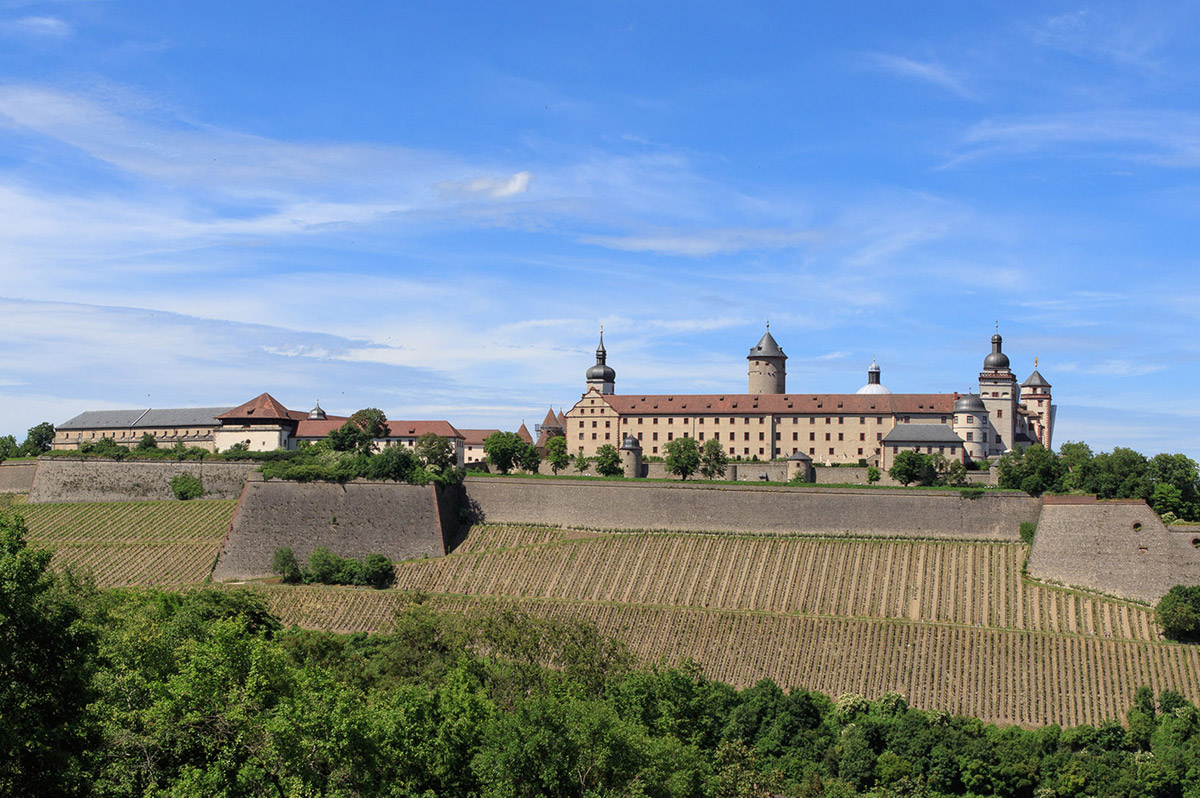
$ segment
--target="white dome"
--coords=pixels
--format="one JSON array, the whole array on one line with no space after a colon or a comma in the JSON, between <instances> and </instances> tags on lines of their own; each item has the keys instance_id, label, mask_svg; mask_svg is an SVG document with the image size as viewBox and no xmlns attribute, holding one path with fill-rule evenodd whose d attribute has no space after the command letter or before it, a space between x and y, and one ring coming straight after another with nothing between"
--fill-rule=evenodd
<instances>
[{"instance_id":1,"label":"white dome","mask_svg":"<svg viewBox=\"0 0 1200 798\"><path fill-rule=\"evenodd\" d=\"M888 389L880 384L874 383L868 383L859 389L856 393L859 394L891 394L892 392Z\"/></svg>"}]
</instances>

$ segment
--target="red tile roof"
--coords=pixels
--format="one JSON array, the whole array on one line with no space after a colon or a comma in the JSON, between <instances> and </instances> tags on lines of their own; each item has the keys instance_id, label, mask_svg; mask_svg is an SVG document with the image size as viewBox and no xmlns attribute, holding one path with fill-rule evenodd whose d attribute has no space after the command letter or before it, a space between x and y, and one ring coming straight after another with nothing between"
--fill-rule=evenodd
<instances>
[{"instance_id":1,"label":"red tile roof","mask_svg":"<svg viewBox=\"0 0 1200 798\"><path fill-rule=\"evenodd\" d=\"M951 414L957 394L774 394L752 395L730 394L695 395L610 395L601 396L612 407L623 415L706 414L772 413L777 414L858 414L887 413L903 415L924 413Z\"/></svg>"},{"instance_id":2,"label":"red tile roof","mask_svg":"<svg viewBox=\"0 0 1200 798\"><path fill-rule=\"evenodd\" d=\"M471 429L463 428L458 430L463 434L465 444L470 445L480 445L491 435L500 431L497 429Z\"/></svg>"},{"instance_id":3,"label":"red tile roof","mask_svg":"<svg viewBox=\"0 0 1200 798\"><path fill-rule=\"evenodd\" d=\"M413 438L431 432L445 438L454 439L462 439L464 435L445 420L393 420L389 419L387 423L390 433L389 438ZM323 420L302 420L298 425L296 438L324 438L333 430L342 426L349 418L330 416Z\"/></svg>"},{"instance_id":4,"label":"red tile roof","mask_svg":"<svg viewBox=\"0 0 1200 798\"><path fill-rule=\"evenodd\" d=\"M242 419L265 420L298 420L296 416L268 393L264 392L253 399L231 410L216 416L217 420L235 420ZM305 418L308 414L302 414Z\"/></svg>"},{"instance_id":5,"label":"red tile roof","mask_svg":"<svg viewBox=\"0 0 1200 798\"><path fill-rule=\"evenodd\" d=\"M524 441L527 443L532 443L533 439L523 421L516 434Z\"/></svg>"}]
</instances>

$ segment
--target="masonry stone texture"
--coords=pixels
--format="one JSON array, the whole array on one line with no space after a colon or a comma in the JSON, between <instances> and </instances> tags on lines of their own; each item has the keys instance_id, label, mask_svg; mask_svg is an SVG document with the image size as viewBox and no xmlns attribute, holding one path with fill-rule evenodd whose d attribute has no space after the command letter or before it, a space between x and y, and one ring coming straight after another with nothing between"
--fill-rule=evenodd
<instances>
[{"instance_id":1,"label":"masonry stone texture","mask_svg":"<svg viewBox=\"0 0 1200 798\"><path fill-rule=\"evenodd\" d=\"M1175 584L1200 585L1200 535L1195 528L1177 528L1164 526L1153 511L1142 502L1091 502L1084 504L1057 504L1048 502L1043 509L1030 555L1028 569L1030 576L1067 585L1095 590L1125 598L1155 603Z\"/></svg>"},{"instance_id":2,"label":"masonry stone texture","mask_svg":"<svg viewBox=\"0 0 1200 798\"><path fill-rule=\"evenodd\" d=\"M733 533L853 535L1003 540L1018 540L1020 522L1037 520L1041 501L1024 495L988 494L970 500L956 492L825 489L745 485L720 486L627 482L549 481L496 477L469 477L463 485L472 505L487 523L530 523L602 529L644 529Z\"/></svg>"},{"instance_id":3,"label":"masonry stone texture","mask_svg":"<svg viewBox=\"0 0 1200 798\"><path fill-rule=\"evenodd\" d=\"M248 482L212 576L218 580L244 579L271 576L271 561L277 548L288 546L303 564L312 550L323 545L339 556L361 559L376 552L395 560L444 556L447 536L455 531L450 496L434 487L389 483L353 482L346 485L255 480Z\"/></svg>"},{"instance_id":4,"label":"masonry stone texture","mask_svg":"<svg viewBox=\"0 0 1200 798\"><path fill-rule=\"evenodd\" d=\"M258 468L259 463L247 462L114 461L91 458L56 458L39 459L29 498L30 503L122 501L175 500L170 488L170 480L179 473L187 473L201 478L205 492L204 499L235 499L239 497L247 477Z\"/></svg>"},{"instance_id":5,"label":"masonry stone texture","mask_svg":"<svg viewBox=\"0 0 1200 798\"><path fill-rule=\"evenodd\" d=\"M25 463L0 463L0 493L28 493L32 487L37 464L33 462Z\"/></svg>"}]
</instances>

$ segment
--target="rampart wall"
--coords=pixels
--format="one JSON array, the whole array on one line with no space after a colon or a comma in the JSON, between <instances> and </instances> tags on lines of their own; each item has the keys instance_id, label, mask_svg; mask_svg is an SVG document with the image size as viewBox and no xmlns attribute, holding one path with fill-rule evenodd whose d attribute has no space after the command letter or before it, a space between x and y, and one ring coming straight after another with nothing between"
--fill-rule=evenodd
<instances>
[{"instance_id":1,"label":"rampart wall","mask_svg":"<svg viewBox=\"0 0 1200 798\"><path fill-rule=\"evenodd\" d=\"M1096 590L1121 597L1155 603L1175 584L1200 585L1200 536L1195 529L1167 527L1162 524L1155 513L1142 502L1107 502L1065 503L1048 499L1041 514L1027 569L1031 576L1064 584Z\"/></svg>"},{"instance_id":2,"label":"rampart wall","mask_svg":"<svg viewBox=\"0 0 1200 798\"><path fill-rule=\"evenodd\" d=\"M116 461L92 458L70 458L56 457L39 459L29 498L30 503L117 501L174 500L169 483L176 474L188 473L199 477L203 484L206 498L238 498L247 478L259 465L252 462L160 461Z\"/></svg>"},{"instance_id":3,"label":"rampart wall","mask_svg":"<svg viewBox=\"0 0 1200 798\"><path fill-rule=\"evenodd\" d=\"M383 554L394 560L440 556L445 554L445 535L453 532L456 519L452 515L449 497L433 487L358 481L346 484L264 481L256 478L247 483L212 577L220 581L270 576L272 556L278 547L290 547L302 564L314 548L326 545L334 554L361 559L371 553Z\"/></svg>"},{"instance_id":4,"label":"rampart wall","mask_svg":"<svg viewBox=\"0 0 1200 798\"><path fill-rule=\"evenodd\" d=\"M989 494L969 500L956 492L831 489L745 485L718 486L635 482L552 481L496 477L468 477L463 486L474 510L488 523L527 523L607 529L646 529L748 533L897 536L975 539L1018 539L1020 522L1037 520L1041 501L1024 495Z\"/></svg>"},{"instance_id":5,"label":"rampart wall","mask_svg":"<svg viewBox=\"0 0 1200 798\"><path fill-rule=\"evenodd\" d=\"M32 488L37 465L36 461L22 463L0 463L0 493L28 493Z\"/></svg>"},{"instance_id":6,"label":"rampart wall","mask_svg":"<svg viewBox=\"0 0 1200 798\"><path fill-rule=\"evenodd\" d=\"M727 464L724 480L744 482L787 482L787 463L783 461L756 462L750 461L735 461ZM815 484L868 484L867 467L839 466L838 467L814 467ZM679 479L667 471L665 463L656 461L643 463L644 477L654 479ZM967 472L967 481L973 485L996 484L996 472L984 470ZM899 486L884 470L877 484L885 486ZM539 466L539 474L552 475L553 471L544 460ZM576 473L572 465L561 473L575 475ZM585 473L592 476L597 476L594 468Z\"/></svg>"}]
</instances>

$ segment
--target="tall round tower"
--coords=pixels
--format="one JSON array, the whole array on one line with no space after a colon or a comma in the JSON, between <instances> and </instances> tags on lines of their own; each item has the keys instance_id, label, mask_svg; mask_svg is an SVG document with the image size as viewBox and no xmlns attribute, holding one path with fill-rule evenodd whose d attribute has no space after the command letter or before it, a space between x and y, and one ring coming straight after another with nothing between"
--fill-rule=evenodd
<instances>
[{"instance_id":1,"label":"tall round tower","mask_svg":"<svg viewBox=\"0 0 1200 798\"><path fill-rule=\"evenodd\" d=\"M969 393L958 398L953 405L953 430L964 442L964 449L968 458L977 461L986 458L988 453L988 445L985 438L988 427L988 410L979 395Z\"/></svg>"},{"instance_id":2,"label":"tall round tower","mask_svg":"<svg viewBox=\"0 0 1200 798\"><path fill-rule=\"evenodd\" d=\"M748 385L750 394L782 394L786 392L786 356L770 333L768 323L767 330L755 347L751 348L748 357Z\"/></svg>"}]
</instances>

